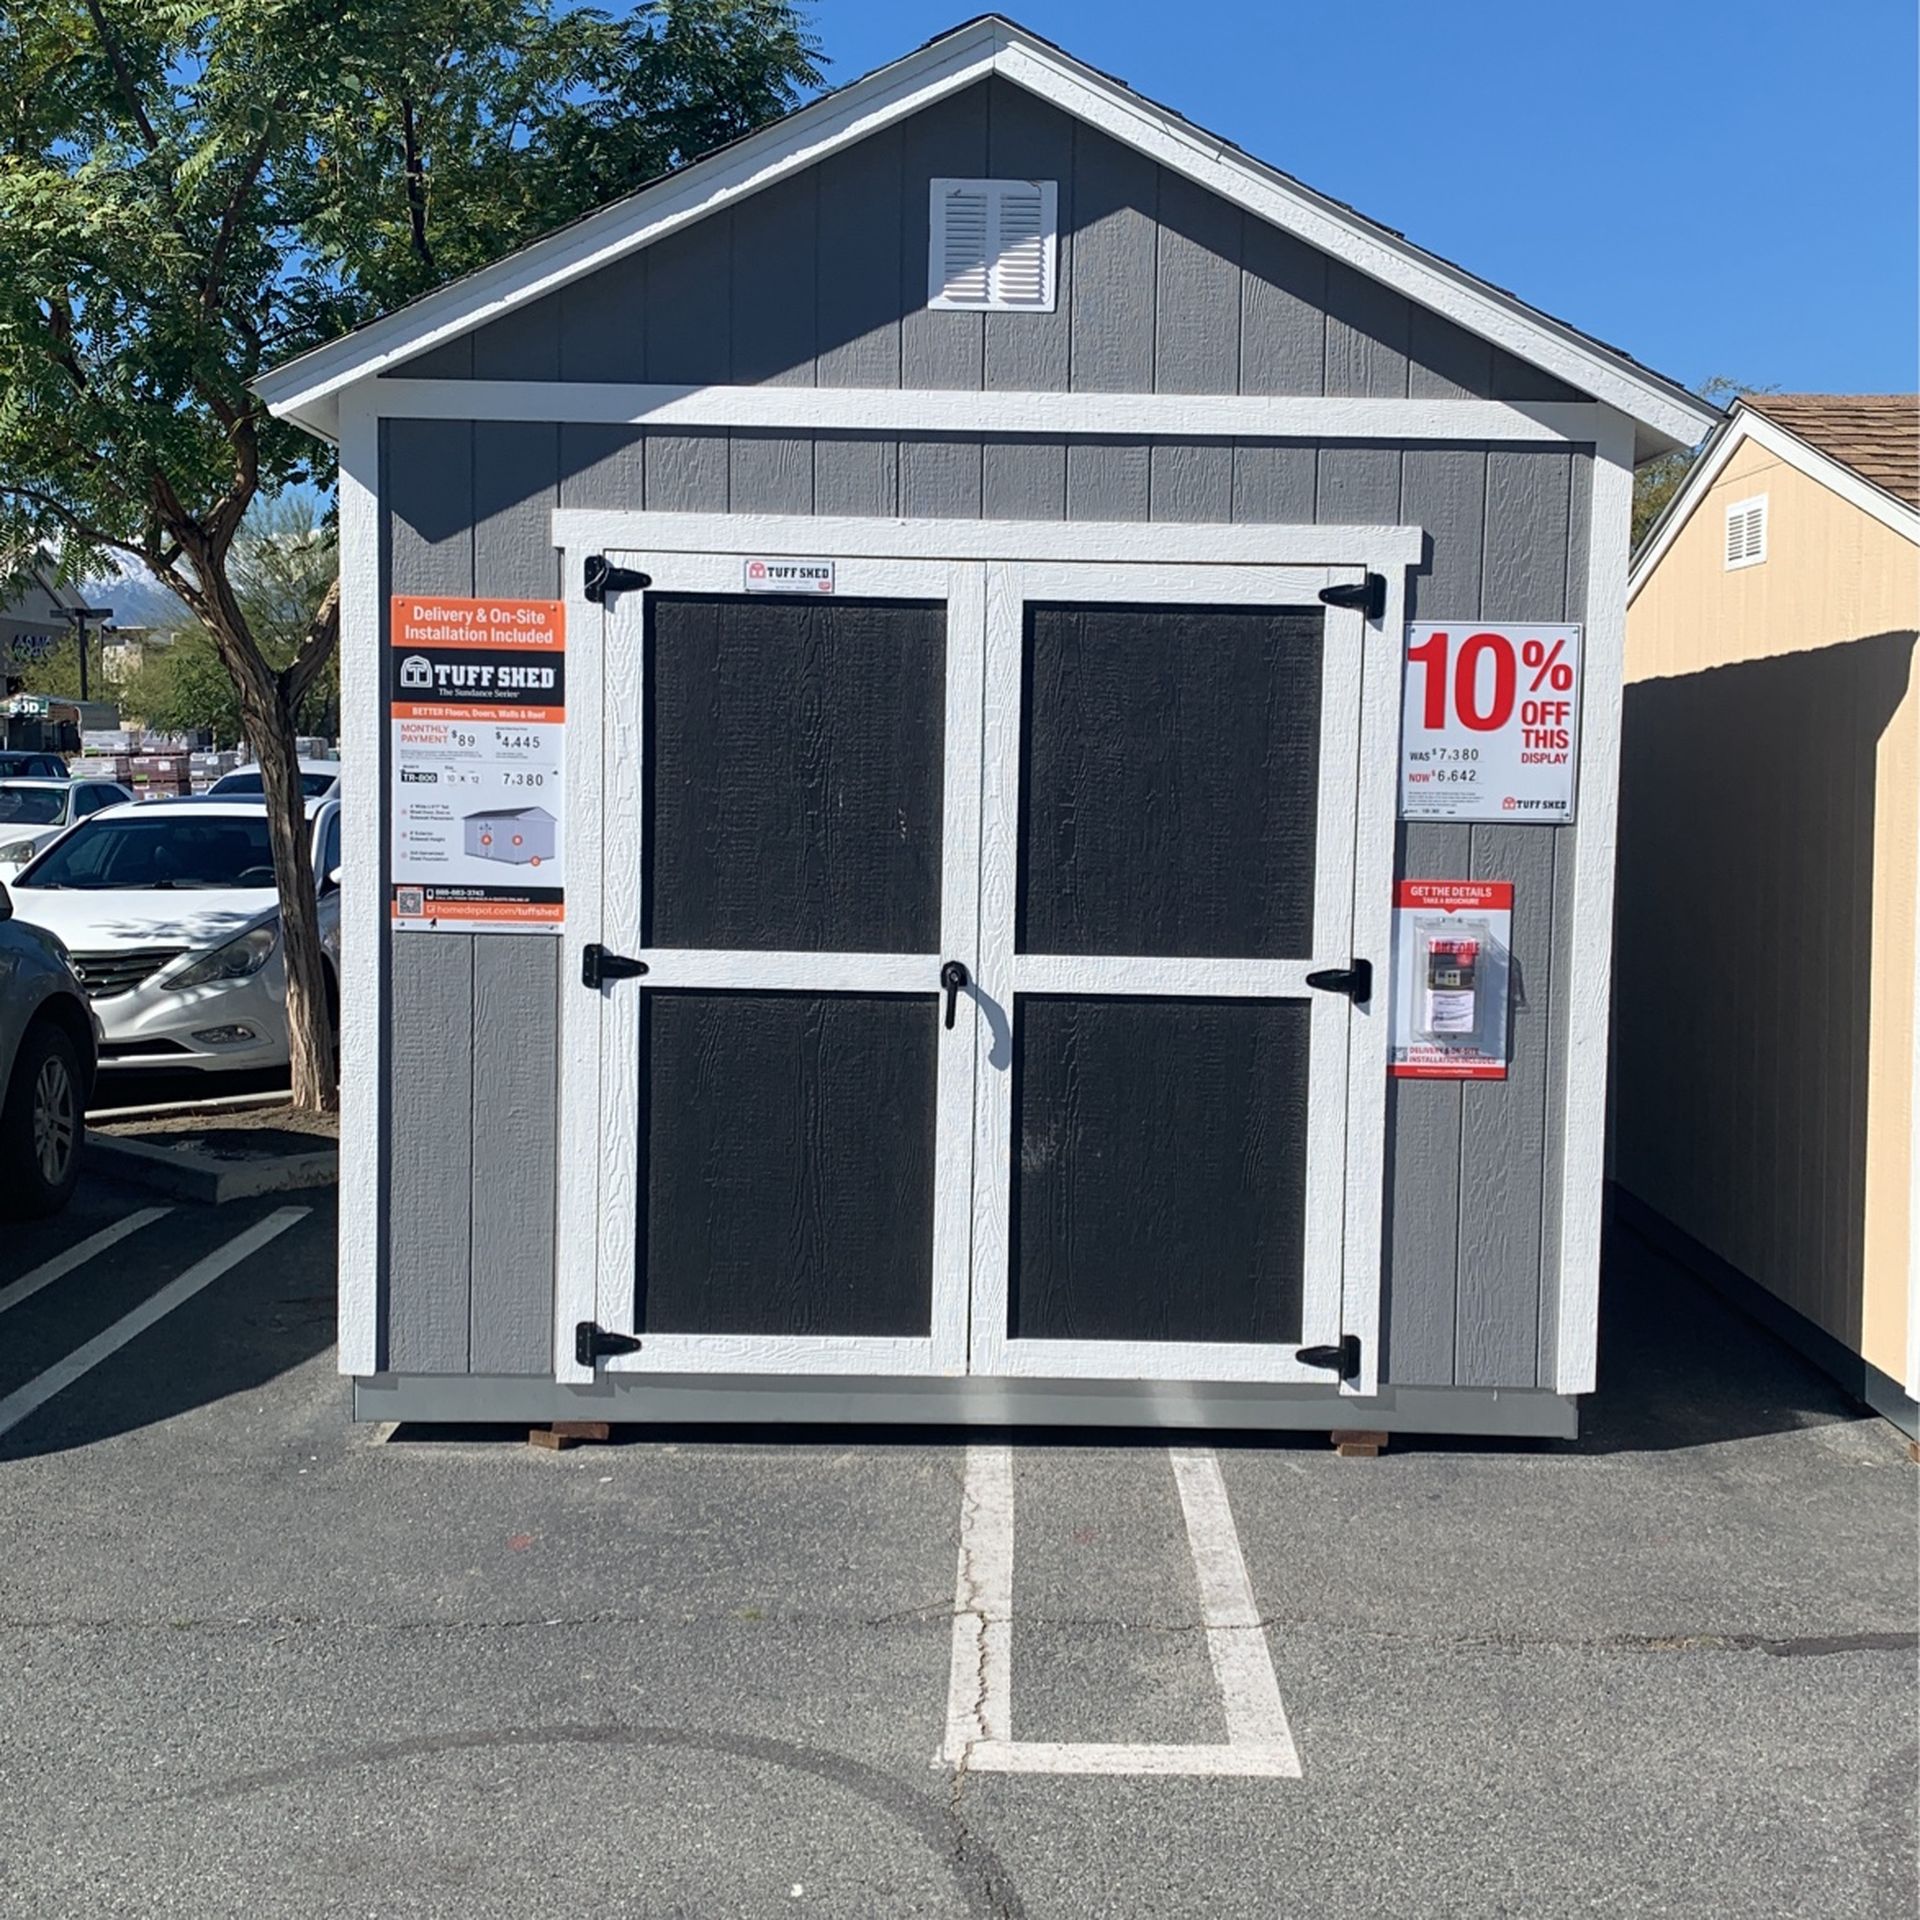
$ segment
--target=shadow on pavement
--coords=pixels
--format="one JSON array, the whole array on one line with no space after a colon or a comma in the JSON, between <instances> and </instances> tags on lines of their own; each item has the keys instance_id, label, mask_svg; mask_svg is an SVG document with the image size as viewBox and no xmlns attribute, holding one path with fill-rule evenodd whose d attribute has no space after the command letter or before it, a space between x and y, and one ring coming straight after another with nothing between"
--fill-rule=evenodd
<instances>
[{"instance_id":1,"label":"shadow on pavement","mask_svg":"<svg viewBox=\"0 0 1920 1920\"><path fill-rule=\"evenodd\" d=\"M311 1213L163 1314L0 1436L0 1462L64 1452L147 1428L268 1384L327 1350L336 1340L334 1201L332 1191L312 1190L208 1207L174 1203L166 1218L108 1249L18 1312L40 1311L45 1322L20 1334L47 1352L34 1360L34 1379L141 1310L195 1265L283 1206L307 1206ZM133 1192L135 1204L157 1198Z\"/></svg>"}]
</instances>

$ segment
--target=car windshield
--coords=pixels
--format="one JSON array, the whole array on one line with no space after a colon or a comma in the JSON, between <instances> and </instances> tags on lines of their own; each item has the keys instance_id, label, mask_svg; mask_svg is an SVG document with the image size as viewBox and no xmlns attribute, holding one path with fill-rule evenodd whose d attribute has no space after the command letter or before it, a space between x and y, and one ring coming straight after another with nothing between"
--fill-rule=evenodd
<instances>
[{"instance_id":1,"label":"car windshield","mask_svg":"<svg viewBox=\"0 0 1920 1920\"><path fill-rule=\"evenodd\" d=\"M0 776L53 777L64 778L65 768L50 756L0 753Z\"/></svg>"},{"instance_id":2,"label":"car windshield","mask_svg":"<svg viewBox=\"0 0 1920 1920\"><path fill-rule=\"evenodd\" d=\"M235 772L223 776L208 789L214 795L258 796L264 792L262 774L256 770ZM327 794L337 776L334 772L302 770L298 776L302 795L308 798L321 797Z\"/></svg>"},{"instance_id":3,"label":"car windshield","mask_svg":"<svg viewBox=\"0 0 1920 1920\"><path fill-rule=\"evenodd\" d=\"M57 824L64 819L67 795L65 789L0 783L0 827L22 825L39 826Z\"/></svg>"},{"instance_id":4,"label":"car windshield","mask_svg":"<svg viewBox=\"0 0 1920 1920\"><path fill-rule=\"evenodd\" d=\"M150 816L96 817L75 829L13 884L26 888L121 889L200 889L271 890L275 882L265 818L193 816L161 807Z\"/></svg>"}]
</instances>

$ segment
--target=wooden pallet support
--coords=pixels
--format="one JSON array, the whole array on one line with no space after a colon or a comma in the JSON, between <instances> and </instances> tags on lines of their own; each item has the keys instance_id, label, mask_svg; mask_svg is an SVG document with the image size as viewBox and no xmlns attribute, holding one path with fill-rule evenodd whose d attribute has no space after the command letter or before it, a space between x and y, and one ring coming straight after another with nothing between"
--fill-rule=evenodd
<instances>
[{"instance_id":1,"label":"wooden pallet support","mask_svg":"<svg viewBox=\"0 0 1920 1920\"><path fill-rule=\"evenodd\" d=\"M1376 1458L1385 1450L1388 1440L1387 1432L1376 1430L1336 1430L1331 1431L1330 1438L1337 1456L1343 1458Z\"/></svg>"},{"instance_id":2,"label":"wooden pallet support","mask_svg":"<svg viewBox=\"0 0 1920 1920\"><path fill-rule=\"evenodd\" d=\"M555 1421L550 1426L530 1428L528 1435L529 1445L548 1450L561 1451L582 1443L607 1443L611 1437L611 1423L599 1421Z\"/></svg>"}]
</instances>

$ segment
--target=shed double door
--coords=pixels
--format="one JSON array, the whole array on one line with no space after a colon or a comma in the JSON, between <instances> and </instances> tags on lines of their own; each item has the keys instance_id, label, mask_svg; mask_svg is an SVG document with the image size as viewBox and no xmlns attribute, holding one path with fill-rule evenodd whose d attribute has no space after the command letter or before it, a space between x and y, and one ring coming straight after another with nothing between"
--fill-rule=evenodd
<instances>
[{"instance_id":1,"label":"shed double door","mask_svg":"<svg viewBox=\"0 0 1920 1920\"><path fill-rule=\"evenodd\" d=\"M1356 570L841 558L829 593L762 592L752 555L610 554L651 581L614 599L604 618L598 939L641 970L592 989L599 1003L598 1325L641 1342L606 1365L658 1373L896 1374L1333 1382L1299 1350L1337 1345L1356 1278L1345 1273L1351 1000L1307 981L1352 960L1362 617L1318 604L1317 587Z\"/></svg>"}]
</instances>

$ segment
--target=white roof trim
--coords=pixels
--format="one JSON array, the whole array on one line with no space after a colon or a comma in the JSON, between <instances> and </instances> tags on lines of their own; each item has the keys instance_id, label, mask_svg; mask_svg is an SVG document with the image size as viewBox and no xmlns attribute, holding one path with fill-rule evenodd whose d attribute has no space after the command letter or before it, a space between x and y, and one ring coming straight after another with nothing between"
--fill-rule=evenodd
<instances>
[{"instance_id":1,"label":"white roof trim","mask_svg":"<svg viewBox=\"0 0 1920 1920\"><path fill-rule=\"evenodd\" d=\"M1694 443L1719 418L1716 411L1676 386L1221 142L1000 18L990 15L949 34L737 143L356 331L263 374L254 386L273 412L327 438L338 437L338 392L625 257L736 199L752 194L990 74L1000 75L1633 419L1640 426L1638 457Z\"/></svg>"},{"instance_id":2,"label":"white roof trim","mask_svg":"<svg viewBox=\"0 0 1920 1920\"><path fill-rule=\"evenodd\" d=\"M1752 441L1914 544L1920 545L1920 512L1756 410L1737 402L1733 414L1694 464L1682 486L1652 528L1634 562L1628 583L1628 603L1632 603L1740 447Z\"/></svg>"}]
</instances>

